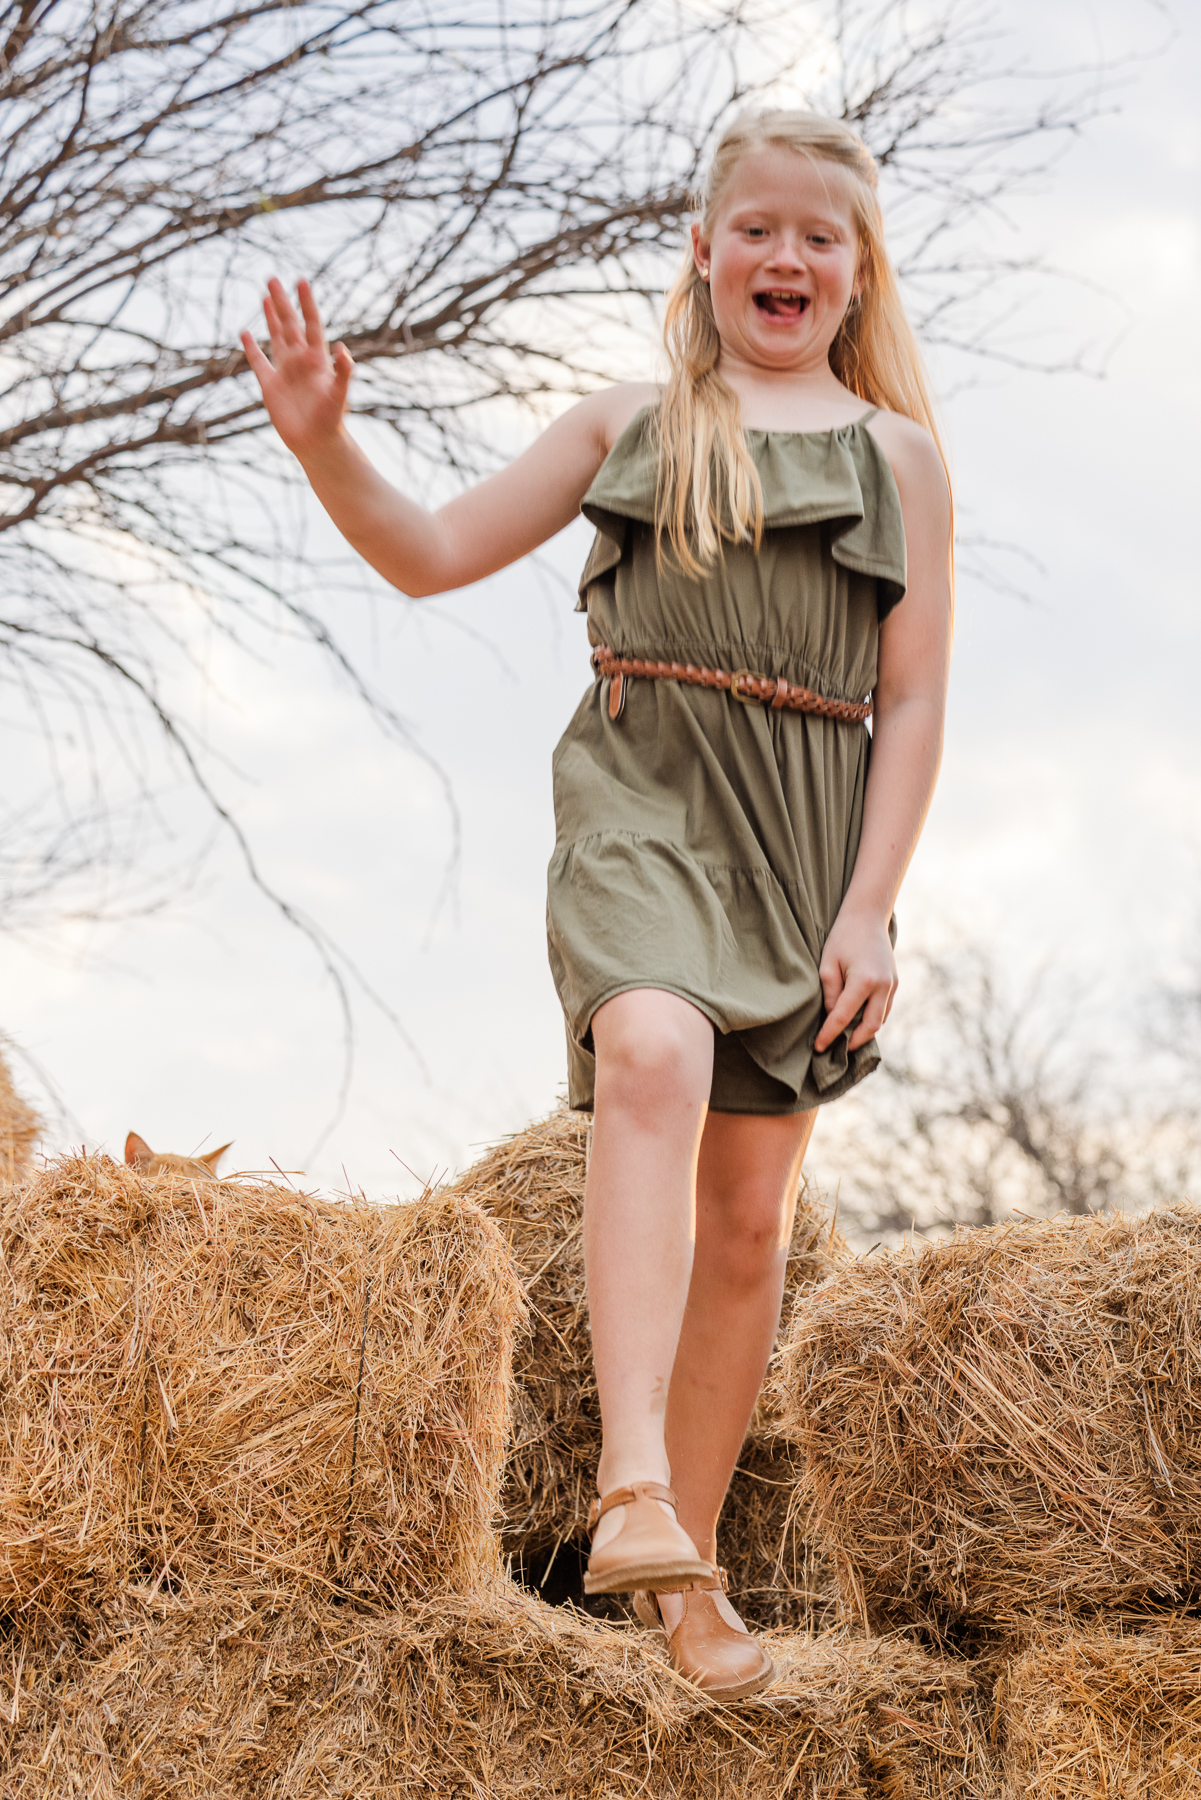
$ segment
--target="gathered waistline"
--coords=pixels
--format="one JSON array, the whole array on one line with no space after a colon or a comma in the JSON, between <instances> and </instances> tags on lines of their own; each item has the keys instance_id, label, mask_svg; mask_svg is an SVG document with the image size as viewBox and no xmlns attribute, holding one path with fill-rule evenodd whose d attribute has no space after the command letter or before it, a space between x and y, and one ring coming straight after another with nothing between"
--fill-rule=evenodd
<instances>
[{"instance_id":1,"label":"gathered waistline","mask_svg":"<svg viewBox=\"0 0 1201 1800\"><path fill-rule=\"evenodd\" d=\"M809 688L788 682L783 676L767 676L744 668L731 672L685 663L622 656L601 644L592 650L591 661L598 679L609 679L608 714L615 723L624 711L627 679L669 680L729 692L732 698L746 705L763 704L774 710L800 711L848 723L864 723L872 714L871 699L859 702L827 698Z\"/></svg>"}]
</instances>

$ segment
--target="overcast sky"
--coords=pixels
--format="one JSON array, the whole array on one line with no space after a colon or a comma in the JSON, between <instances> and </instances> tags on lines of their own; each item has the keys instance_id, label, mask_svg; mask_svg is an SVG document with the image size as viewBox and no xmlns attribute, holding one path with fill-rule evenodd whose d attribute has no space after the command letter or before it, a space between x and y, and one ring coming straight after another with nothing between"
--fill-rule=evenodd
<instances>
[{"instance_id":1,"label":"overcast sky","mask_svg":"<svg viewBox=\"0 0 1201 1800\"><path fill-rule=\"evenodd\" d=\"M39 1059L61 1089L75 1122L58 1135L119 1151L128 1128L176 1152L235 1139L231 1167L306 1169L310 1181L382 1194L413 1191L414 1177L466 1165L479 1145L553 1105L564 1078L562 1020L545 960L544 875L553 840L549 755L588 678L584 622L570 610L590 531L578 522L547 551L541 569L522 566L423 610L397 601L378 583L378 679L452 783L462 817L462 863L453 900L437 911L451 841L448 808L432 773L383 742L356 704L298 655L269 670L214 659L214 682L225 694L221 739L244 772L240 809L269 877L341 942L401 1020L421 1059L364 1003L349 1105L317 1155L311 1153L336 1105L342 1053L337 1007L307 948L247 885L232 856L219 848L195 892L166 916L127 929L62 928L47 953L0 941L0 1025ZM1083 344L1114 342L1104 379L992 367L946 405L962 533L1021 547L992 558L1024 591L1008 594L963 575L945 765L932 814L898 909L903 947L953 936L986 941L1016 970L1049 953L1112 996L1114 1011L1187 951L1201 923L1201 614L1197 565L1197 437L1201 406L1201 8L1181 2L1171 51L1146 62L1035 195L1014 205L1009 251L1042 251L1081 282L1046 298L1045 324L1068 317ZM1018 50L1053 61L1119 47L1137 11L1144 46L1167 34L1162 14L1118 0L1061 0L1046 38L1047 7L1024 2L1008 9Z\"/></svg>"}]
</instances>

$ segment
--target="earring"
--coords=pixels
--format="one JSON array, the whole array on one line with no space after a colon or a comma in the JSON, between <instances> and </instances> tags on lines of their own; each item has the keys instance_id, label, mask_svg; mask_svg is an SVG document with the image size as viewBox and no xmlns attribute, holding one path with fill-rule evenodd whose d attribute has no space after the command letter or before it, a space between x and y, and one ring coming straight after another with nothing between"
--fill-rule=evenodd
<instances>
[{"instance_id":1,"label":"earring","mask_svg":"<svg viewBox=\"0 0 1201 1800\"><path fill-rule=\"evenodd\" d=\"M709 265L705 265L700 271L702 280L708 281L709 277Z\"/></svg>"}]
</instances>

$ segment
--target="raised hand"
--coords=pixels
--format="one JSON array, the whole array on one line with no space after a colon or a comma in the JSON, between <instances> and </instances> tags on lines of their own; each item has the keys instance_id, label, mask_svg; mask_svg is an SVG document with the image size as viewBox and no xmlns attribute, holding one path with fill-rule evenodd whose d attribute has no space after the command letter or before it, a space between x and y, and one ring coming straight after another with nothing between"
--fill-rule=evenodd
<instances>
[{"instance_id":1,"label":"raised hand","mask_svg":"<svg viewBox=\"0 0 1201 1800\"><path fill-rule=\"evenodd\" d=\"M259 382L268 414L286 446L301 458L320 452L338 434L354 364L346 346L339 342L330 353L319 314L308 282L299 281L297 291L301 315L297 314L280 280L271 278L263 304L270 338L270 358L247 330L240 338L248 361Z\"/></svg>"}]
</instances>

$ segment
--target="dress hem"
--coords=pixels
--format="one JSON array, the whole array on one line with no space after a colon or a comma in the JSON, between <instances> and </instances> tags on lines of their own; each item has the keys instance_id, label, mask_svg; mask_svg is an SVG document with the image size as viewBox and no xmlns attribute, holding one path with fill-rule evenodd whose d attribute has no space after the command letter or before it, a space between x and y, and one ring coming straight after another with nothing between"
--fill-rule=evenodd
<instances>
[{"instance_id":1,"label":"dress hem","mask_svg":"<svg viewBox=\"0 0 1201 1800\"><path fill-rule=\"evenodd\" d=\"M813 1080L813 1054L798 1088L781 1074L762 1065L745 1044L743 1051L767 1082L790 1091L793 1097L744 1105L710 1103L710 1110L740 1116L799 1116L840 1098L873 1072L883 1060L875 1037L849 1055L848 1065L840 1076L825 1088L818 1088ZM719 1038L741 1040L743 1032L757 1029L756 1025L725 1029L710 1007L698 1000L696 995L670 983L635 978L607 988L591 1008L583 1034L579 1036L565 1015L569 1043L575 1054L592 1065L593 1075L586 1083L592 1089L590 1098L573 1099L570 1094L579 1072L573 1065L574 1057L569 1057L568 1109L592 1115L595 1104L595 1049L587 1046L596 1012L611 999L622 993L647 990L672 994L695 1008L709 1023ZM714 1082L721 1080L715 1060ZM757 1025L770 1024L776 1020L757 1021Z\"/></svg>"},{"instance_id":2,"label":"dress hem","mask_svg":"<svg viewBox=\"0 0 1201 1800\"><path fill-rule=\"evenodd\" d=\"M669 993L691 1005L707 1019L715 1030L725 1034L727 1029L710 1009L698 999L694 993L660 980L629 979L603 990L601 997L591 1006L582 1036L577 1035L569 1019L568 1028L579 1048L593 1055L584 1041L591 1036L592 1021L597 1011L610 1000L622 993L645 990Z\"/></svg>"}]
</instances>

